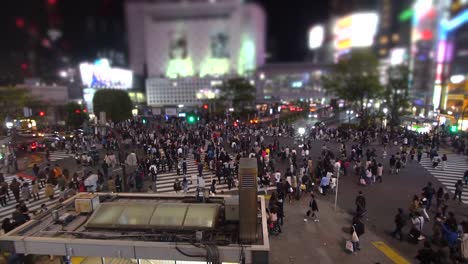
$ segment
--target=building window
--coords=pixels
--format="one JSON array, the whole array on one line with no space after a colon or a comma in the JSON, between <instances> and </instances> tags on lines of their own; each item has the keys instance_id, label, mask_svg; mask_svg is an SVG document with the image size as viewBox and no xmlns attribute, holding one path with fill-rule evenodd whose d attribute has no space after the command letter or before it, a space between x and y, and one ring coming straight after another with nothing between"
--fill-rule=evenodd
<instances>
[{"instance_id":1,"label":"building window","mask_svg":"<svg viewBox=\"0 0 468 264\"><path fill-rule=\"evenodd\" d=\"M392 35L392 41L393 43L397 43L399 40L399 35L395 33L395 34Z\"/></svg>"},{"instance_id":2,"label":"building window","mask_svg":"<svg viewBox=\"0 0 468 264\"><path fill-rule=\"evenodd\" d=\"M379 51L379 55L383 56L387 54L387 49L380 49Z\"/></svg>"}]
</instances>

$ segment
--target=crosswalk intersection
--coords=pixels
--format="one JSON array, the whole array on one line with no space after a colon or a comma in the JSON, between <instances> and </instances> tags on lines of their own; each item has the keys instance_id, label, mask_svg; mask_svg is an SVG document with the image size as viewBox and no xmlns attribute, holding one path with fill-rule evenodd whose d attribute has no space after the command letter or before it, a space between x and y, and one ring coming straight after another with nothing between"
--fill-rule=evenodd
<instances>
[{"instance_id":1,"label":"crosswalk intersection","mask_svg":"<svg viewBox=\"0 0 468 264\"><path fill-rule=\"evenodd\" d=\"M32 197L28 202L27 200L26 205L31 213L41 208L41 204L46 204L46 206L52 205L58 202L59 190L55 187L55 196L54 194L55 199L51 200L44 195L45 189L43 188L39 190L39 198L41 199L35 201ZM0 206L0 222L2 222L4 218L10 217L11 219L12 214L15 210L16 202L14 198L13 193L9 190L10 199L7 198L7 206L5 207ZM6 181L9 185L15 177L21 184L20 178L15 175L5 177L5 183ZM32 185L30 179L23 178L23 180L29 183L29 187L32 191Z\"/></svg>"},{"instance_id":2,"label":"crosswalk intersection","mask_svg":"<svg viewBox=\"0 0 468 264\"><path fill-rule=\"evenodd\" d=\"M182 182L183 176L181 172L178 176L176 170L171 171L173 172L160 173L157 178L156 185L156 193L175 193L173 186L176 179ZM237 186L234 186L229 190L227 182L222 178L222 183L219 183L217 177L215 173L205 168L203 172L203 180L205 184L205 189L209 189L211 185L212 180L216 180L216 190L217 194L224 192L230 191L234 191L238 190ZM188 193L192 194L196 193L197 189L197 182L200 178L198 176L198 169L196 161L190 158L187 158L187 172L186 177L189 183L189 188ZM274 187L269 187L268 190L274 189ZM234 167L231 165L232 169Z\"/></svg>"},{"instance_id":3,"label":"crosswalk intersection","mask_svg":"<svg viewBox=\"0 0 468 264\"><path fill-rule=\"evenodd\" d=\"M421 161L421 165L430 173L443 184L446 189L447 189L453 194L455 190L455 183L459 180L463 180L463 177L466 170L468 170L468 164L467 157L460 155L452 153L446 153L447 157L447 167L443 171L441 163L435 168L432 167L432 161L428 158L424 157ZM462 194L462 202L468 205L468 186L465 185ZM441 157L442 154L438 153Z\"/></svg>"},{"instance_id":4,"label":"crosswalk intersection","mask_svg":"<svg viewBox=\"0 0 468 264\"><path fill-rule=\"evenodd\" d=\"M50 162L53 162L68 158L76 156L70 152L71 153L68 153L64 150L57 150L55 151L51 151L50 154L50 159L49 157ZM40 153L43 154L45 155L45 153Z\"/></svg>"}]
</instances>

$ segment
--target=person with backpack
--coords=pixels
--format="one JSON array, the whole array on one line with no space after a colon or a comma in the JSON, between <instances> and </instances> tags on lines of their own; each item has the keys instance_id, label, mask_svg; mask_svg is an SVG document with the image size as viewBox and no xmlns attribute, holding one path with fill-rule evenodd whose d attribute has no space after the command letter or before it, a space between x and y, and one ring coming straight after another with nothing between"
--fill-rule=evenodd
<instances>
[{"instance_id":1,"label":"person with backpack","mask_svg":"<svg viewBox=\"0 0 468 264\"><path fill-rule=\"evenodd\" d=\"M399 240L402 241L403 239L402 230L406 223L406 220L403 213L403 209L402 208L398 208L398 212L396 216L395 214L394 222L396 227L394 231L392 232L392 236L396 239L398 234L399 236Z\"/></svg>"},{"instance_id":2,"label":"person with backpack","mask_svg":"<svg viewBox=\"0 0 468 264\"><path fill-rule=\"evenodd\" d=\"M312 193L311 197L311 201L309 203L309 209L306 214L308 218L310 216L313 218L314 222L319 222L318 213L319 210L318 207L317 203L315 199L315 197ZM307 219L307 218L305 218L304 220L306 223Z\"/></svg>"},{"instance_id":3,"label":"person with backpack","mask_svg":"<svg viewBox=\"0 0 468 264\"><path fill-rule=\"evenodd\" d=\"M421 240L424 240L425 238L422 234L422 232L424 224L424 219L422 215L417 212L411 214L411 221L413 225L413 226L410 231L410 235L414 240L416 243Z\"/></svg>"}]
</instances>

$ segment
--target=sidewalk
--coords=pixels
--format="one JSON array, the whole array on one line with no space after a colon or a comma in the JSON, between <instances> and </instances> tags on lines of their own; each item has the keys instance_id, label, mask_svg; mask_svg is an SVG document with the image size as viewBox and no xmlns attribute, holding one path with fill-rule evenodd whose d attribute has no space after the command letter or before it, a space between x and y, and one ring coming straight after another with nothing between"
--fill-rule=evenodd
<instances>
[{"instance_id":1,"label":"sidewalk","mask_svg":"<svg viewBox=\"0 0 468 264\"><path fill-rule=\"evenodd\" d=\"M332 201L327 201L332 197L328 196L324 199L322 196L318 195L317 200L319 211L320 222L315 222L311 220L304 222L305 213L308 209L309 197L303 197L301 201L295 201L290 204L285 203L285 222L282 228L283 232L277 236L270 236L270 263L275 264L287 264L291 263L298 264L321 263L321 264L344 263L354 263L358 264L369 263L411 263L412 260L400 258L398 255L393 255L393 261L371 243L382 241L373 231L366 227L365 234L361 236L360 241L361 251L354 255L345 250L345 241L350 239L351 216L339 208L335 213ZM386 252L392 254L391 249L387 248Z\"/></svg>"}]
</instances>

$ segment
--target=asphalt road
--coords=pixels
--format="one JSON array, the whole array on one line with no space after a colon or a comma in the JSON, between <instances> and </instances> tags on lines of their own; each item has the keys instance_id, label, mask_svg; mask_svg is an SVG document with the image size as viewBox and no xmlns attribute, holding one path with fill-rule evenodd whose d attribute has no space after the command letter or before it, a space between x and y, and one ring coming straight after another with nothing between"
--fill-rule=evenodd
<instances>
[{"instance_id":1,"label":"asphalt road","mask_svg":"<svg viewBox=\"0 0 468 264\"><path fill-rule=\"evenodd\" d=\"M366 223L366 228L370 228L378 234L386 243L394 248L409 260L413 260L422 243L418 247L406 241L400 242L389 235L394 229L394 217L398 208L403 208L407 214L411 200L414 195L420 196L423 188L428 182L432 182L436 190L441 186L440 182L434 177L415 160L412 162L408 161L406 168L402 169L399 175L390 175L388 170L389 166L388 161L391 155L399 151L399 146L390 146L386 159L382 159L383 149L377 142L370 144L369 148L376 148L378 157L376 162L382 162L384 168L383 183L378 183L368 186L362 186L358 184L358 178L348 171L348 175L340 178L338 196L338 207L350 213L354 212L355 208L354 202L359 190L363 192L367 201L368 219ZM448 211L454 212L459 222L468 218L468 206L450 201ZM310 153L314 161L320 156L321 147L324 142L319 141L315 141ZM426 222L424 226L424 233L431 236L432 232L433 219L431 222ZM339 146L336 142L330 142L326 145L335 152L338 152ZM311 122L306 120L298 120L296 127L302 126ZM435 214L434 205L429 213L432 220ZM291 146L295 140L289 138L289 142L284 142ZM334 201L334 195L328 195L327 200ZM410 228L409 224L404 229L407 235ZM348 151L353 143L346 143ZM365 153L366 149L365 147L362 152ZM435 197L432 204L435 205Z\"/></svg>"},{"instance_id":2,"label":"asphalt road","mask_svg":"<svg viewBox=\"0 0 468 264\"><path fill-rule=\"evenodd\" d=\"M355 210L354 200L358 192L363 191L367 200L368 218L365 226L376 233L386 243L395 249L403 256L410 260L413 260L417 250L421 247L421 243L417 246L405 241L401 242L391 237L389 233L394 229L393 219L397 209L401 207L407 212L412 198L414 194L421 195L421 190L430 180L436 189L441 185L435 178L416 162L408 162L407 167L403 169L399 175L388 175L388 158L399 150L395 146L391 146L386 159L381 158L383 152L382 148L376 142L369 147L377 148L378 161L384 163L384 170L383 183L378 183L368 186L359 186L357 177L351 174L341 177L339 182L338 203L339 208L351 214ZM457 216L458 221L468 218L467 207L454 202L449 204L449 211L453 211ZM82 168L78 167L73 158L62 159L56 162L62 166L69 169L71 173ZM311 155L315 161L320 156L320 152L323 142L316 141L312 143ZM290 138L280 137L280 146L289 146L291 149L296 143L294 138ZM432 234L432 227L433 221L425 224L424 230L426 235ZM276 162L277 166L281 171L283 176L287 165L283 162ZM297 127L307 124L311 124L311 120L298 120L295 125ZM337 151L339 146L334 142L326 143L330 149ZM334 195L328 195L320 198L326 200L331 203L334 201ZM410 228L408 224L404 230L407 234ZM429 212L431 218L435 215L434 211ZM267 144L273 139L266 137ZM352 143L347 143L348 151ZM33 174L30 170L25 172ZM114 173L122 173L117 171Z\"/></svg>"}]
</instances>

